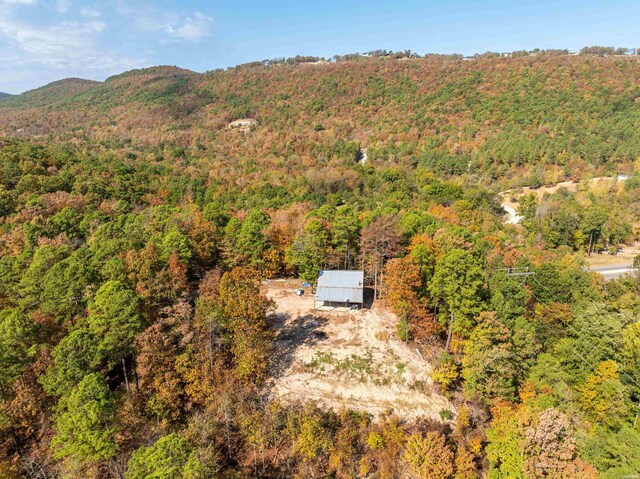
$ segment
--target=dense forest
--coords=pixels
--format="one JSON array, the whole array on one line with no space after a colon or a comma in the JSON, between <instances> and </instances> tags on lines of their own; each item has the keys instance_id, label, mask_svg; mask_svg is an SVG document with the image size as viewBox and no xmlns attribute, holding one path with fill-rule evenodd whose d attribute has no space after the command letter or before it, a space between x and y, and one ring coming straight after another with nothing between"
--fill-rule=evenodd
<instances>
[{"instance_id":1,"label":"dense forest","mask_svg":"<svg viewBox=\"0 0 640 479\"><path fill-rule=\"evenodd\" d=\"M632 477L640 471L640 279L633 275L609 281L583 267L590 251L616 252L640 237L640 64L635 57L599 56L599 51L576 56L548 53L466 59L446 56L376 55L325 62L312 59L266 62L200 74L168 66L132 71L98 82L70 78L0 102L0 478L285 478L289 477L471 479ZM433 362L432 380L457 407L434 418L407 421L390 410L382 415L322 408L310 403L282 404L269 394L274 341L274 302L264 294L263 280L292 277L313 283L322 268L363 269L380 305L397 315L397 339L410 343ZM521 225L504 225L499 191L622 173L630 178L603 191L561 189L542 198L523 196L520 202ZM240 129L228 124L243 117L257 121Z\"/></svg>"},{"instance_id":2,"label":"dense forest","mask_svg":"<svg viewBox=\"0 0 640 479\"><path fill-rule=\"evenodd\" d=\"M0 131L6 135L51 138L74 142L97 141L106 148L136 155L162 155L156 149L170 150L173 155L205 157L222 169L234 168L257 159L271 167L293 171L311 164L325 164L326 168L319 176L320 184L332 183L331 174L336 161L354 161L359 147L368 148L368 156L379 165L426 168L440 175L469 174L486 183L509 178L516 184L532 184L576 177L581 172L612 174L636 160L639 142L637 129L640 65L635 57L563 56L544 54L514 58L480 58L468 61L453 57L403 58L399 59L375 58L315 64L249 66L200 74L172 67L159 67L122 73L101 83L75 79L64 80L2 101L0 105ZM252 136L242 136L226 129L230 121L245 117L255 118L260 126ZM283 179L273 177L270 184L278 185Z\"/></svg>"}]
</instances>

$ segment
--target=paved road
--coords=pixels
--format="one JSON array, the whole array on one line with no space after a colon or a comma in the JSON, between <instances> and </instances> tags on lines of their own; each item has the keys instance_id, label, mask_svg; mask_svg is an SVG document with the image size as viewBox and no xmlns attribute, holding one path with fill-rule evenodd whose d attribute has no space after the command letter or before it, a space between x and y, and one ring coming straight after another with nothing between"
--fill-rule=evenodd
<instances>
[{"instance_id":1,"label":"paved road","mask_svg":"<svg viewBox=\"0 0 640 479\"><path fill-rule=\"evenodd\" d=\"M502 205L503 209L507 212L505 223L508 224L518 224L522 218L521 216L517 214L517 213L514 207L508 206L503 203Z\"/></svg>"},{"instance_id":2,"label":"paved road","mask_svg":"<svg viewBox=\"0 0 640 479\"><path fill-rule=\"evenodd\" d=\"M626 264L619 264L621 265L616 265L593 267L589 268L590 271L599 273L603 275L606 280L614 279L618 278L623 275L637 271L637 269L634 269L632 265Z\"/></svg>"}]
</instances>

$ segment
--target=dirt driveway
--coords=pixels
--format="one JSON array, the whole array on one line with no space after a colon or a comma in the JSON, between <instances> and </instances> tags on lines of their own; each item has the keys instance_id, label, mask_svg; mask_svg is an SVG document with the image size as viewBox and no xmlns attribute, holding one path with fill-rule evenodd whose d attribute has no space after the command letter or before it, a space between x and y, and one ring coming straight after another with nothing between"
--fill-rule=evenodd
<instances>
[{"instance_id":1,"label":"dirt driveway","mask_svg":"<svg viewBox=\"0 0 640 479\"><path fill-rule=\"evenodd\" d=\"M369 412L375 415L391 410L404 419L413 419L423 416L438 418L441 410L448 409L455 414L455 407L435 389L429 376L431 367L415 350L398 340L395 334L397 319L394 314L380 307L355 311L315 311L311 292L301 297L295 295L293 283L269 282L266 293L277 302L277 338L271 394L285 403L302 402L314 402L320 406L335 409L347 408Z\"/></svg>"}]
</instances>

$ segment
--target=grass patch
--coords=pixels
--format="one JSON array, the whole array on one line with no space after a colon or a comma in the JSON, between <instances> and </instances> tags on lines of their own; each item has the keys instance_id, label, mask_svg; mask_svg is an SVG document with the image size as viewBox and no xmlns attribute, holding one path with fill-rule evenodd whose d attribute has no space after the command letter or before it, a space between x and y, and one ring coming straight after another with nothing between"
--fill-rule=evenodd
<instances>
[{"instance_id":1,"label":"grass patch","mask_svg":"<svg viewBox=\"0 0 640 479\"><path fill-rule=\"evenodd\" d=\"M367 352L366 356L351 355L350 357L336 363L336 369L355 375L361 382L372 375L374 371L373 364L373 358L370 352Z\"/></svg>"},{"instance_id":2,"label":"grass patch","mask_svg":"<svg viewBox=\"0 0 640 479\"><path fill-rule=\"evenodd\" d=\"M326 365L332 365L336 362L335 356L331 353L319 351L320 352L316 352L313 358L310 362L305 365L306 369L310 370L310 371L318 369L324 371Z\"/></svg>"}]
</instances>

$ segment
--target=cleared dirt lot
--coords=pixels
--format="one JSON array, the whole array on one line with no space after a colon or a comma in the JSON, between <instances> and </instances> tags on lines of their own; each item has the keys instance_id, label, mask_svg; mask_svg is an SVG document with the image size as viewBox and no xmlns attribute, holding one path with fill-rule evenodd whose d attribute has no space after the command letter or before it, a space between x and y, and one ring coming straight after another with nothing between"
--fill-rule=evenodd
<instances>
[{"instance_id":1,"label":"cleared dirt lot","mask_svg":"<svg viewBox=\"0 0 640 479\"><path fill-rule=\"evenodd\" d=\"M631 245L624 245L616 255L612 255L603 253L594 253L586 258L587 263L591 267L626 265L632 265L635 257L640 253L640 243L635 242Z\"/></svg>"},{"instance_id":2,"label":"cleared dirt lot","mask_svg":"<svg viewBox=\"0 0 640 479\"><path fill-rule=\"evenodd\" d=\"M554 185L544 186L537 188L525 187L504 191L500 193L501 203L506 212L505 219L505 223L510 224L517 224L522 219L517 213L520 197L526 194L532 193L536 195L539 201L546 194L553 194L562 188L572 192L578 191L579 183L574 181L565 181ZM623 246L620 252L615 255L611 255L604 253L595 253L585 259L590 267L611 266L631 265L636 255L640 254L640 243L636 242L632 244ZM589 191L602 193L613 188L619 190L623 188L627 176L621 176L617 177L596 177L589 180L586 185Z\"/></svg>"},{"instance_id":3,"label":"cleared dirt lot","mask_svg":"<svg viewBox=\"0 0 640 479\"><path fill-rule=\"evenodd\" d=\"M421 416L437 418L443 408L455 412L455 407L435 389L429 376L431 367L416 351L397 339L395 335L396 318L391 312L379 307L357 311L315 311L310 290L302 298L295 295L293 282L270 282L266 287L266 294L277 303L277 338L271 394L285 403L299 402L313 402L321 406L337 410L345 407L377 414L392 410L401 417L411 420Z\"/></svg>"},{"instance_id":4,"label":"cleared dirt lot","mask_svg":"<svg viewBox=\"0 0 640 479\"><path fill-rule=\"evenodd\" d=\"M505 216L505 222L509 224L516 224L520 218L514 218L517 216L516 212L519 205L519 198L527 194L532 193L537 196L538 201L543 198L545 194L553 194L557 192L561 189L565 189L571 192L578 191L579 182L574 181L566 181L551 185L547 185L535 188L529 187L522 187L504 191L499 194L503 208L508 212ZM619 177L599 177L591 178L586 184L587 190L602 193L612 188L622 188L627 177L621 176Z\"/></svg>"}]
</instances>

